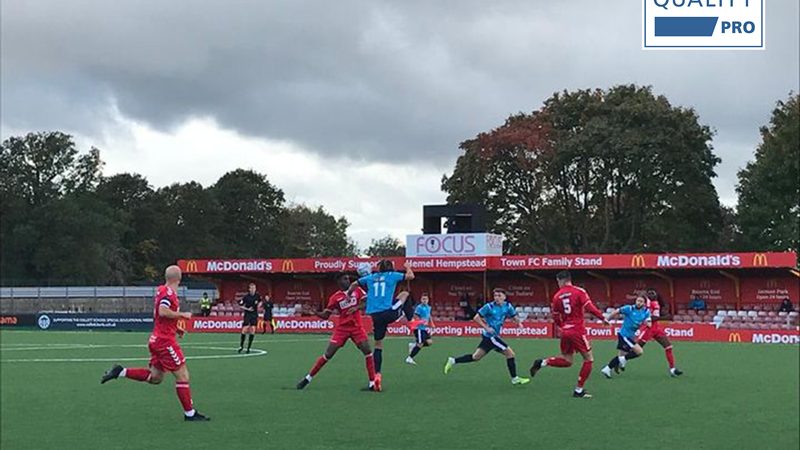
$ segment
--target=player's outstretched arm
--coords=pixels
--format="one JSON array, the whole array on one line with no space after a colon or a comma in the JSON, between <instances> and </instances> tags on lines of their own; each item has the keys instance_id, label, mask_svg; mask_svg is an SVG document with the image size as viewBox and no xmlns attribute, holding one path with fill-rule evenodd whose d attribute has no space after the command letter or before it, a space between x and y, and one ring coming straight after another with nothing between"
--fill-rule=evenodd
<instances>
[{"instance_id":1,"label":"player's outstretched arm","mask_svg":"<svg viewBox=\"0 0 800 450\"><path fill-rule=\"evenodd\" d=\"M606 320L613 320L620 317L620 310L618 309L616 309L610 313L606 316Z\"/></svg>"},{"instance_id":2,"label":"player's outstretched arm","mask_svg":"<svg viewBox=\"0 0 800 450\"><path fill-rule=\"evenodd\" d=\"M412 269L412 265L410 261L405 261L404 266L406 270L404 278L407 281L413 280L415 277L415 275Z\"/></svg>"},{"instance_id":3,"label":"player's outstretched arm","mask_svg":"<svg viewBox=\"0 0 800 450\"><path fill-rule=\"evenodd\" d=\"M591 313L597 318L603 321L605 325L610 325L610 324L600 309L590 300L585 305L587 310Z\"/></svg>"},{"instance_id":4,"label":"player's outstretched arm","mask_svg":"<svg viewBox=\"0 0 800 450\"><path fill-rule=\"evenodd\" d=\"M322 319L327 319L332 315L333 311L327 308L320 311L316 310L316 309L309 306L307 306L306 309L306 313L310 315L314 315Z\"/></svg>"}]
</instances>

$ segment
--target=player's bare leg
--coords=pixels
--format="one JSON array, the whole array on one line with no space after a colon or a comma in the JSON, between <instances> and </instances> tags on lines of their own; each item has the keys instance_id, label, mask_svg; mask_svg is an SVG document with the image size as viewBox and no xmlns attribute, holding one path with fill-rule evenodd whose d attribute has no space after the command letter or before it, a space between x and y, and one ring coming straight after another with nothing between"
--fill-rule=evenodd
<instances>
[{"instance_id":1,"label":"player's bare leg","mask_svg":"<svg viewBox=\"0 0 800 450\"><path fill-rule=\"evenodd\" d=\"M666 358L669 366L669 371L671 376L675 377L679 376L684 373L676 367L673 352L673 347L669 339L665 336L658 336L654 338L664 349Z\"/></svg>"},{"instance_id":2,"label":"player's bare leg","mask_svg":"<svg viewBox=\"0 0 800 450\"><path fill-rule=\"evenodd\" d=\"M322 356L319 357L306 376L298 382L297 387L298 390L304 389L312 380L313 378L330 359L332 359L340 347L339 345L331 342Z\"/></svg>"},{"instance_id":3,"label":"player's bare leg","mask_svg":"<svg viewBox=\"0 0 800 450\"><path fill-rule=\"evenodd\" d=\"M172 373L176 380L176 393L183 408L185 421L207 421L211 419L201 414L194 409L189 382L189 372L185 363Z\"/></svg>"}]
</instances>

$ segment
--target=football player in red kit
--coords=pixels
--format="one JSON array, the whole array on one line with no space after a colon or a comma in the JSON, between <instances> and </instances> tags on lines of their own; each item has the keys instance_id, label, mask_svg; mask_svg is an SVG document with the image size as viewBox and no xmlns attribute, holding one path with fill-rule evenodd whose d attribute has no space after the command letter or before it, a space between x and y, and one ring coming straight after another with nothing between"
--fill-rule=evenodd
<instances>
[{"instance_id":1,"label":"football player in red kit","mask_svg":"<svg viewBox=\"0 0 800 450\"><path fill-rule=\"evenodd\" d=\"M662 303L660 297L656 291L652 288L647 290L648 307L651 313L652 323L651 327L643 327L641 336L638 343L643 347L649 341L654 339L664 348L665 354L669 367L669 372L670 376L675 377L682 375L684 373L676 367L673 352L673 347L665 331L660 327L659 322L671 319L671 314L662 312Z\"/></svg>"},{"instance_id":2,"label":"football player in red kit","mask_svg":"<svg viewBox=\"0 0 800 450\"><path fill-rule=\"evenodd\" d=\"M174 265L166 268L165 273L165 285L159 286L154 301L154 328L149 340L148 346L151 355L149 368L125 368L119 365L115 365L105 373L101 380L101 384L120 377L156 385L161 383L165 372L171 372L176 380L176 392L184 411L184 421L207 421L211 419L194 410L189 383L189 373L185 363L185 358L181 349L176 340L176 333L182 336L183 330L178 329L178 320L191 318L191 312L179 312L179 302L176 292L181 280L181 269Z\"/></svg>"},{"instance_id":3,"label":"football player in red kit","mask_svg":"<svg viewBox=\"0 0 800 450\"><path fill-rule=\"evenodd\" d=\"M367 295L360 287L354 288L348 296L351 281L348 275L342 274L337 277L337 283L340 289L329 298L326 308L322 311L316 311L312 313L323 319L328 319L332 314L337 313L338 317L334 330L325 353L318 358L307 375L298 382L297 389L303 389L310 383L312 379L348 340L352 340L365 356L365 361L369 382L368 390L381 391L380 383L376 383L376 371L372 350L369 344L367 333L363 326L360 305Z\"/></svg>"},{"instance_id":4,"label":"football player in red kit","mask_svg":"<svg viewBox=\"0 0 800 450\"><path fill-rule=\"evenodd\" d=\"M587 292L582 288L572 285L570 272L562 271L556 276L559 287L552 300L551 311L555 326L561 329L560 355L544 359L535 360L530 370L531 377L535 376L538 371L545 367L570 367L573 362L573 354L576 352L580 353L583 359L583 364L580 370L577 385L573 393L574 398L592 398L583 388L591 373L593 362L593 356L584 321L584 311L588 311L608 325L608 323L602 313L592 302Z\"/></svg>"}]
</instances>

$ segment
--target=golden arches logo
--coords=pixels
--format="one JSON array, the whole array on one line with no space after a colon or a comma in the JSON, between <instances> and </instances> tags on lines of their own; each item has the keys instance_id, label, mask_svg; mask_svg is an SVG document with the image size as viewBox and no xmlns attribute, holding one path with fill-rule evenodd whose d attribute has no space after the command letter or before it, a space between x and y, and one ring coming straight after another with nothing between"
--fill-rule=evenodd
<instances>
[{"instance_id":1,"label":"golden arches logo","mask_svg":"<svg viewBox=\"0 0 800 450\"><path fill-rule=\"evenodd\" d=\"M763 253L756 253L753 257L753 266L761 266L765 267L769 264L768 263L767 255Z\"/></svg>"},{"instance_id":2,"label":"golden arches logo","mask_svg":"<svg viewBox=\"0 0 800 450\"><path fill-rule=\"evenodd\" d=\"M178 330L182 331L186 331L186 320L184 319L179 319L176 325Z\"/></svg>"},{"instance_id":3,"label":"golden arches logo","mask_svg":"<svg viewBox=\"0 0 800 450\"><path fill-rule=\"evenodd\" d=\"M642 290L642 291L646 288L646 284L644 280L640 279L636 279L634 283L634 288L637 290Z\"/></svg>"},{"instance_id":4,"label":"golden arches logo","mask_svg":"<svg viewBox=\"0 0 800 450\"><path fill-rule=\"evenodd\" d=\"M188 261L187 261L185 266L186 270L184 271L189 272L197 272L198 270L198 265L196 261L194 260L190 260Z\"/></svg>"},{"instance_id":5,"label":"golden arches logo","mask_svg":"<svg viewBox=\"0 0 800 450\"><path fill-rule=\"evenodd\" d=\"M778 281L775 279L769 279L767 282L767 287L770 289L774 289L778 287Z\"/></svg>"},{"instance_id":6,"label":"golden arches logo","mask_svg":"<svg viewBox=\"0 0 800 450\"><path fill-rule=\"evenodd\" d=\"M288 260L283 260L281 267L283 273L284 272L294 272L294 262L291 260L286 259Z\"/></svg>"},{"instance_id":7,"label":"golden arches logo","mask_svg":"<svg viewBox=\"0 0 800 450\"><path fill-rule=\"evenodd\" d=\"M634 255L632 258L631 263L631 267L638 267L642 268L645 267L645 259L643 255Z\"/></svg>"},{"instance_id":8,"label":"golden arches logo","mask_svg":"<svg viewBox=\"0 0 800 450\"><path fill-rule=\"evenodd\" d=\"M740 333L736 332L733 332L729 333L728 341L731 342L735 342L740 343L742 342L742 338Z\"/></svg>"}]
</instances>

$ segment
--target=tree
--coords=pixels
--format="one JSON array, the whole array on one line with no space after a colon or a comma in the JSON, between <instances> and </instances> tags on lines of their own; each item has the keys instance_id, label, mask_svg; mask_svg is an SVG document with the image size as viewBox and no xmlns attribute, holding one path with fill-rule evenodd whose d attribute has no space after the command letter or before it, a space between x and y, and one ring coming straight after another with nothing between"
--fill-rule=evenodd
<instances>
[{"instance_id":1,"label":"tree","mask_svg":"<svg viewBox=\"0 0 800 450\"><path fill-rule=\"evenodd\" d=\"M349 224L344 217L337 218L329 214L321 207L312 209L304 205L296 205L287 209L282 220L282 234L285 240L284 257L319 257L356 256L358 252L355 243L347 237L346 232Z\"/></svg>"},{"instance_id":2,"label":"tree","mask_svg":"<svg viewBox=\"0 0 800 450\"><path fill-rule=\"evenodd\" d=\"M388 235L379 239L372 239L370 246L366 251L367 255L371 257L382 257L405 256L406 252L406 247L402 244L400 240L390 235Z\"/></svg>"},{"instance_id":3,"label":"tree","mask_svg":"<svg viewBox=\"0 0 800 450\"><path fill-rule=\"evenodd\" d=\"M487 208L492 231L504 234L511 252L612 252L684 250L709 250L717 246L722 222L722 210L711 180L718 160L710 145L712 130L700 124L694 110L672 106L665 97L653 95L650 88L625 85L605 90L584 90L554 94L541 109L530 114L514 114L501 127L464 142L459 147L465 152L459 157L452 175L443 177L442 188L448 195L448 202L471 202L483 204Z\"/></svg>"},{"instance_id":4,"label":"tree","mask_svg":"<svg viewBox=\"0 0 800 450\"><path fill-rule=\"evenodd\" d=\"M279 229L285 201L283 191L271 184L264 175L251 170L237 169L223 175L210 190L221 208L224 218L215 232L221 241L226 255L245 258L279 256L283 248Z\"/></svg>"},{"instance_id":5,"label":"tree","mask_svg":"<svg viewBox=\"0 0 800 450\"><path fill-rule=\"evenodd\" d=\"M11 137L0 145L0 191L18 196L31 206L40 206L51 200L59 198L66 194L81 191L87 191L93 189L99 181L102 164L97 148L91 148L87 154L79 155L71 136L60 132L44 132L42 133L29 133L23 137Z\"/></svg>"},{"instance_id":6,"label":"tree","mask_svg":"<svg viewBox=\"0 0 800 450\"><path fill-rule=\"evenodd\" d=\"M800 102L798 94L790 94L787 101L779 101L773 111L769 126L764 126L760 129L762 140L756 151L755 160L750 162L738 173L739 181L737 186L738 200L737 214L742 247L753 250L793 250L800 251Z\"/></svg>"},{"instance_id":7,"label":"tree","mask_svg":"<svg viewBox=\"0 0 800 450\"><path fill-rule=\"evenodd\" d=\"M155 230L144 235L146 241L150 240L149 236L153 236L158 252L157 267L173 264L179 258L199 258L225 254L222 240L218 233L227 219L222 208L211 191L203 188L198 182L189 182L184 184L176 183L156 191L152 205L155 212Z\"/></svg>"},{"instance_id":8,"label":"tree","mask_svg":"<svg viewBox=\"0 0 800 450\"><path fill-rule=\"evenodd\" d=\"M158 258L159 213L155 198L155 192L144 177L138 174L121 173L110 177L103 177L96 190L97 199L104 203L114 211L115 217L122 230L119 254L127 263L130 271L126 279L133 280L145 280L154 281L161 276L157 267L160 262Z\"/></svg>"},{"instance_id":9,"label":"tree","mask_svg":"<svg viewBox=\"0 0 800 450\"><path fill-rule=\"evenodd\" d=\"M68 262L77 262L69 250L70 240L82 236L92 235L98 224L111 225L101 207L89 200L86 194L91 192L99 181L102 164L98 150L93 148L87 153L79 155L71 136L58 132L30 133L23 137L10 137L0 145L0 249L0 270L4 283L30 283L36 280L62 276L67 276L66 272L49 273L43 265L56 264L41 255L45 252L52 252L56 258L68 257ZM98 251L91 254L102 262L107 262L99 248L104 246L107 238L113 238L115 231L109 228L109 233L93 244ZM78 211L78 218L70 218L69 223L58 229L59 214L67 210ZM44 242L55 236L64 237L64 242L51 249L43 248ZM72 230L67 225L76 224ZM73 231L78 234L66 234Z\"/></svg>"},{"instance_id":10,"label":"tree","mask_svg":"<svg viewBox=\"0 0 800 450\"><path fill-rule=\"evenodd\" d=\"M33 276L37 279L59 284L124 284L128 279L131 271L127 260L119 244L122 226L116 221L112 210L100 202L92 194L70 194L65 197L53 200L39 210L40 214L35 214L29 224L33 239L29 248L32 249Z\"/></svg>"}]
</instances>

